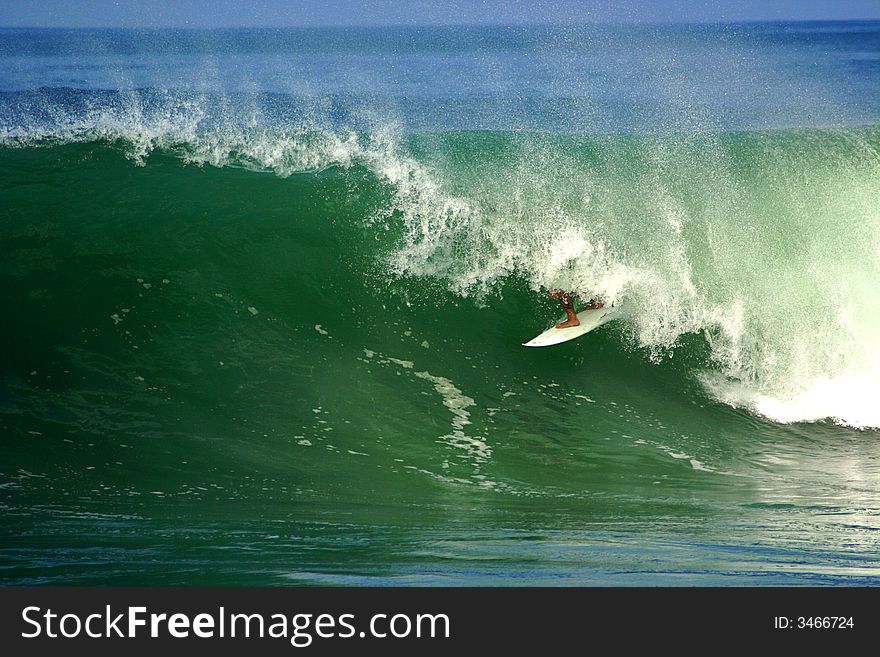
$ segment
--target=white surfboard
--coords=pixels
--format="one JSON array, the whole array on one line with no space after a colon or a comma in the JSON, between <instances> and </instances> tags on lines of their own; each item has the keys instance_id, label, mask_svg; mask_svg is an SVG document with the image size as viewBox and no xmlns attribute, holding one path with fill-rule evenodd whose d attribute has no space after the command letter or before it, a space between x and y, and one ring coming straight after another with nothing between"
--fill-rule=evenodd
<instances>
[{"instance_id":1,"label":"white surfboard","mask_svg":"<svg viewBox=\"0 0 880 657\"><path fill-rule=\"evenodd\" d=\"M577 314L580 323L578 326L560 329L553 327L545 331L522 345L528 347L544 347L559 344L577 338L616 318L618 313L617 307L611 306L606 306L598 309L585 310ZM562 317L557 324L565 321L566 317Z\"/></svg>"}]
</instances>

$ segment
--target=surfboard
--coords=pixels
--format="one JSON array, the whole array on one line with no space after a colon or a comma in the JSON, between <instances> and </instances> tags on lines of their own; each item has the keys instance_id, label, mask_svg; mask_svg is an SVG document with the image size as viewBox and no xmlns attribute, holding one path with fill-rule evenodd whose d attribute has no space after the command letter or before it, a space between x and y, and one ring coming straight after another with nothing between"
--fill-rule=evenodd
<instances>
[{"instance_id":1,"label":"surfboard","mask_svg":"<svg viewBox=\"0 0 880 657\"><path fill-rule=\"evenodd\" d=\"M616 318L618 313L617 307L611 306L606 306L598 309L586 310L576 314L580 322L578 326L560 329L553 327L545 331L522 345L528 347L544 347L559 344L579 337ZM562 317L557 323L565 321L566 317Z\"/></svg>"}]
</instances>

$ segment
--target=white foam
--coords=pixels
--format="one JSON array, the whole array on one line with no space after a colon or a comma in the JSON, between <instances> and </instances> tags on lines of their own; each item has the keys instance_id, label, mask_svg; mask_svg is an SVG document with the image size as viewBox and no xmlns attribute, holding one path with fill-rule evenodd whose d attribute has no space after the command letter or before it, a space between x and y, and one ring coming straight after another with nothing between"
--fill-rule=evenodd
<instances>
[{"instance_id":1,"label":"white foam","mask_svg":"<svg viewBox=\"0 0 880 657\"><path fill-rule=\"evenodd\" d=\"M468 409L476 405L475 400L465 394L448 378L432 374L427 371L413 371L413 375L418 378L430 382L443 401L443 405L452 413L452 432L439 438L455 447L464 450L478 462L482 462L490 458L492 453L491 447L479 436L470 436L465 428L471 424L470 413ZM377 357L379 364L394 364L406 370L414 370L414 362L383 355L371 350L363 349L368 358Z\"/></svg>"},{"instance_id":2,"label":"white foam","mask_svg":"<svg viewBox=\"0 0 880 657\"><path fill-rule=\"evenodd\" d=\"M710 378L706 379L707 387L722 401L734 407L747 408L773 421L782 423L811 422L830 420L837 424L861 429L880 428L880 376L865 374L861 375L853 374L833 378L820 377L815 379L802 391L785 396L775 396L761 393L741 383Z\"/></svg>"}]
</instances>

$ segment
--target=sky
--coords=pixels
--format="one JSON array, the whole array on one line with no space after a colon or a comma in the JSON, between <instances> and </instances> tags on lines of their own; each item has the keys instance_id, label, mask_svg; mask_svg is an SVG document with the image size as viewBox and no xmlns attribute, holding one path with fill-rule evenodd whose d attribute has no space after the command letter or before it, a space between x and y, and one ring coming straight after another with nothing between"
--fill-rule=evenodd
<instances>
[{"instance_id":1,"label":"sky","mask_svg":"<svg viewBox=\"0 0 880 657\"><path fill-rule=\"evenodd\" d=\"M697 22L773 20L880 19L880 0L0 0L0 25L10 27L291 27L304 26L410 25L613 22Z\"/></svg>"}]
</instances>

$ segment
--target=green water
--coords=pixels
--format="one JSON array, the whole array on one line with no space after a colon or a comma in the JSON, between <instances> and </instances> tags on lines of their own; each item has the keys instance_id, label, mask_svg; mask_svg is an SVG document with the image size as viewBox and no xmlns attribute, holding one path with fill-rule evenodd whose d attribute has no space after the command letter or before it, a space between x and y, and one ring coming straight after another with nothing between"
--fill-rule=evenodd
<instances>
[{"instance_id":1,"label":"green water","mask_svg":"<svg viewBox=\"0 0 880 657\"><path fill-rule=\"evenodd\" d=\"M877 132L871 129L713 138L711 155L693 143L455 134L412 138L394 161L364 151L351 163L284 175L237 166L197 166L186 149L158 151L138 162L124 141L0 149L0 289L2 358L0 400L1 581L6 584L877 584L880 451L871 408L852 405L877 393L868 355L876 341L876 271ZM519 346L560 315L541 289L561 281L586 295L598 292L621 303L623 318L575 342L533 351ZM803 412L799 394L821 377L839 384L833 416L783 424L760 400L771 398L792 413ZM591 240L584 266L545 269L539 234ZM554 153L554 188L543 188L526 150ZM748 295L769 305L774 286L787 290L778 308L754 309ZM850 371L822 367L826 354L838 354ZM821 310L832 296L851 323ZM662 181L663 194L644 195L649 176ZM789 347L804 355L797 368L784 358ZM721 153L725 174L703 167ZM655 209L674 206L680 227ZM433 188L419 177L430 159ZM520 174L496 175L516 159ZM755 192L747 199L733 195L746 184ZM740 390L735 400L717 377Z\"/></svg>"}]
</instances>

